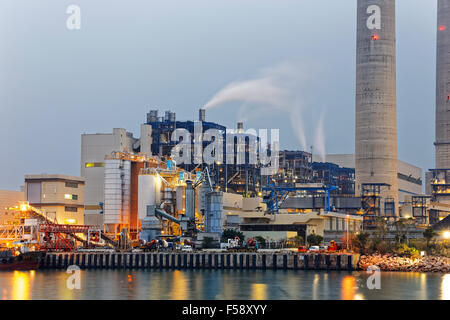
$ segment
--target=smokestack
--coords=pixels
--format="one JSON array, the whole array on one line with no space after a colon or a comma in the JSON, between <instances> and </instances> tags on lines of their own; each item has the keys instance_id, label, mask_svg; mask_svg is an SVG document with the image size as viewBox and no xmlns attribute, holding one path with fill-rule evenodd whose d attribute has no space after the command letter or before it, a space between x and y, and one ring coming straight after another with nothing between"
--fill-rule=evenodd
<instances>
[{"instance_id":1,"label":"smokestack","mask_svg":"<svg viewBox=\"0 0 450 320\"><path fill-rule=\"evenodd\" d=\"M204 122L206 118L206 110L202 108L200 109L199 110L199 121Z\"/></svg>"},{"instance_id":2,"label":"smokestack","mask_svg":"<svg viewBox=\"0 0 450 320\"><path fill-rule=\"evenodd\" d=\"M356 133L355 156L356 182L355 186L356 194L360 195L362 190L361 185L365 183L373 184L378 183L387 183L390 187L382 187L381 215L384 215L384 201L389 198L394 200L395 215L398 216L398 177L396 97L396 61L395 18L395 0L357 0L357 39L356 84Z\"/></svg>"},{"instance_id":3,"label":"smokestack","mask_svg":"<svg viewBox=\"0 0 450 320\"><path fill-rule=\"evenodd\" d=\"M437 25L437 54L436 77L436 115L435 166L438 169L445 169L450 168L450 132L448 129L450 125L450 37L450 0L438 0Z\"/></svg>"},{"instance_id":4,"label":"smokestack","mask_svg":"<svg viewBox=\"0 0 450 320\"><path fill-rule=\"evenodd\" d=\"M242 133L243 131L244 126L243 122L238 122L237 125L237 129L239 133Z\"/></svg>"},{"instance_id":5,"label":"smokestack","mask_svg":"<svg viewBox=\"0 0 450 320\"><path fill-rule=\"evenodd\" d=\"M158 120L158 110L150 110L149 114L148 112L147 115L147 122L157 122Z\"/></svg>"}]
</instances>

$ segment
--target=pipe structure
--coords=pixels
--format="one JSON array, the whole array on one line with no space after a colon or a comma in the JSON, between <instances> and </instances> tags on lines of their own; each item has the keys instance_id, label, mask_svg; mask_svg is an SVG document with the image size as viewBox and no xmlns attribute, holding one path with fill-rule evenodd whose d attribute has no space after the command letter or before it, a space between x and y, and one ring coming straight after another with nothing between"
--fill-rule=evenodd
<instances>
[{"instance_id":1,"label":"pipe structure","mask_svg":"<svg viewBox=\"0 0 450 320\"><path fill-rule=\"evenodd\" d=\"M355 147L355 169L356 173L355 190L356 194L360 195L362 191L362 184L387 184L391 185L382 189L381 196L381 203L380 214L384 214L384 202L388 199L394 200L395 215L398 216L398 177L397 133L396 98L396 48L395 25L395 0L357 0L357 43L356 66L356 124Z\"/></svg>"}]
</instances>

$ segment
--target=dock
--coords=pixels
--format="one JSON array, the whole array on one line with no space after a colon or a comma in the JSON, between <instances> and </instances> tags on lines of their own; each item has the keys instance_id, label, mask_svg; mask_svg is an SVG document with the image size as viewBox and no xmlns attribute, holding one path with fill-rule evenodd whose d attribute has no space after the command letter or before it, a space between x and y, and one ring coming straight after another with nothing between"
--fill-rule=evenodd
<instances>
[{"instance_id":1,"label":"dock","mask_svg":"<svg viewBox=\"0 0 450 320\"><path fill-rule=\"evenodd\" d=\"M221 253L211 252L197 252L193 253L173 252L145 252L122 253L118 252L60 253L52 252L47 254L40 267L44 269L64 269L72 265L76 265L83 269L203 269L216 269L263 270L325 270L350 271L358 269L359 254L324 254L318 253L314 254L292 253L262 253L228 252Z\"/></svg>"}]
</instances>

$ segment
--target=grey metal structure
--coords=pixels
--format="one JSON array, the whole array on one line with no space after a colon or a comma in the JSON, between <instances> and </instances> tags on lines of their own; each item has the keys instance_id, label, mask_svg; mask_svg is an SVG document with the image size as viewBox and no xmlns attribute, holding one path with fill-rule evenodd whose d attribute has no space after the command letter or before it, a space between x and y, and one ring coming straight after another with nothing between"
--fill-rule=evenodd
<instances>
[{"instance_id":1,"label":"grey metal structure","mask_svg":"<svg viewBox=\"0 0 450 320\"><path fill-rule=\"evenodd\" d=\"M218 233L221 237L223 228L222 224L223 204L223 193L220 191L212 191L207 193L206 194L206 199L205 222L205 232L212 233Z\"/></svg>"},{"instance_id":2,"label":"grey metal structure","mask_svg":"<svg viewBox=\"0 0 450 320\"><path fill-rule=\"evenodd\" d=\"M357 7L357 39L356 72L356 124L355 167L356 173L355 192L358 197L362 191L362 184L373 183L385 183L391 186L383 191L381 212L383 216L385 199L395 200L395 215L398 216L398 189L397 128L396 105L396 48L395 25L395 0L358 0Z\"/></svg>"},{"instance_id":3,"label":"grey metal structure","mask_svg":"<svg viewBox=\"0 0 450 320\"><path fill-rule=\"evenodd\" d=\"M435 165L437 169L450 169L450 132L449 128L450 124L450 0L438 0L437 24L437 50L436 73L436 129L435 153L436 151Z\"/></svg>"}]
</instances>

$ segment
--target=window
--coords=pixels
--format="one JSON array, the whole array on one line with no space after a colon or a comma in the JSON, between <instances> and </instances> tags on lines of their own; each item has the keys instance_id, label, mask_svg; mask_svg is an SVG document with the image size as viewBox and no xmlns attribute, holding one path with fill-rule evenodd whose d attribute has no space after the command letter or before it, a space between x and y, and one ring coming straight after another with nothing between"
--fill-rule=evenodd
<instances>
[{"instance_id":1,"label":"window","mask_svg":"<svg viewBox=\"0 0 450 320\"><path fill-rule=\"evenodd\" d=\"M65 209L66 212L75 212L79 211L77 209L77 207L72 207L66 206Z\"/></svg>"},{"instance_id":2,"label":"window","mask_svg":"<svg viewBox=\"0 0 450 320\"><path fill-rule=\"evenodd\" d=\"M75 219L64 219L64 224L76 224L77 222L77 220Z\"/></svg>"},{"instance_id":3,"label":"window","mask_svg":"<svg viewBox=\"0 0 450 320\"><path fill-rule=\"evenodd\" d=\"M78 183L72 182L65 182L65 187L70 188L78 188Z\"/></svg>"},{"instance_id":4,"label":"window","mask_svg":"<svg viewBox=\"0 0 450 320\"><path fill-rule=\"evenodd\" d=\"M85 163L85 167L87 168L96 167L104 167L104 163L100 162L95 162L91 163Z\"/></svg>"},{"instance_id":5,"label":"window","mask_svg":"<svg viewBox=\"0 0 450 320\"><path fill-rule=\"evenodd\" d=\"M76 195L69 194L65 194L64 198L68 200L78 200L78 196Z\"/></svg>"}]
</instances>

